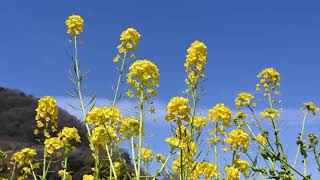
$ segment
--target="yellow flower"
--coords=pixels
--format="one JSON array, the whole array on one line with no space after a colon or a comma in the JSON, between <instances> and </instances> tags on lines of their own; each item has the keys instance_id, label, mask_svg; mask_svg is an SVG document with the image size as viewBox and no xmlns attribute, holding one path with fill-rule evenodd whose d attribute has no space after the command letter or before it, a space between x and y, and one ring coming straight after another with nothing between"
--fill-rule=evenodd
<instances>
[{"instance_id":1,"label":"yellow flower","mask_svg":"<svg viewBox=\"0 0 320 180\"><path fill-rule=\"evenodd\" d=\"M60 176L62 180L64 177L65 176L66 176L66 180L72 180L72 176L68 173L70 172L66 172L66 170L59 170L58 172L59 178Z\"/></svg>"},{"instance_id":2,"label":"yellow flower","mask_svg":"<svg viewBox=\"0 0 320 180\"><path fill-rule=\"evenodd\" d=\"M139 135L139 122L141 122L137 119L132 117L127 117L121 121L121 125L119 131L122 134L124 134L124 136L126 139L130 139L131 137L135 137Z\"/></svg>"},{"instance_id":3,"label":"yellow flower","mask_svg":"<svg viewBox=\"0 0 320 180\"><path fill-rule=\"evenodd\" d=\"M220 120L223 121L223 125L227 127L228 127L231 125L229 124L232 118L232 111L226 106L222 103L219 104L218 104L214 107L208 111L208 119L213 121L212 122L214 123Z\"/></svg>"},{"instance_id":4,"label":"yellow flower","mask_svg":"<svg viewBox=\"0 0 320 180\"><path fill-rule=\"evenodd\" d=\"M94 126L109 125L116 127L121 120L122 119L122 115L119 109L115 107L111 108L106 106L102 107L95 107L89 112L88 113L86 117L86 122L89 123L93 124Z\"/></svg>"},{"instance_id":5,"label":"yellow flower","mask_svg":"<svg viewBox=\"0 0 320 180\"><path fill-rule=\"evenodd\" d=\"M119 162L114 162L113 164L115 171L116 174L119 175L121 170L121 163Z\"/></svg>"},{"instance_id":6,"label":"yellow flower","mask_svg":"<svg viewBox=\"0 0 320 180\"><path fill-rule=\"evenodd\" d=\"M257 141L261 143L262 145L266 145L267 141L266 137L262 134L258 134L256 137Z\"/></svg>"},{"instance_id":7,"label":"yellow flower","mask_svg":"<svg viewBox=\"0 0 320 180\"><path fill-rule=\"evenodd\" d=\"M314 116L315 115L316 115L319 110L319 108L312 102L306 102L308 103L304 103L304 107L301 109L306 109L308 111L312 112Z\"/></svg>"},{"instance_id":8,"label":"yellow flower","mask_svg":"<svg viewBox=\"0 0 320 180\"><path fill-rule=\"evenodd\" d=\"M84 21L81 16L77 15L71 15L73 16L69 16L67 20L66 19L65 23L67 27L68 28L67 33L73 36L79 35L79 34L83 32Z\"/></svg>"},{"instance_id":9,"label":"yellow flower","mask_svg":"<svg viewBox=\"0 0 320 180\"><path fill-rule=\"evenodd\" d=\"M164 163L166 160L166 158L161 154L155 154L155 160L160 163Z\"/></svg>"},{"instance_id":10,"label":"yellow flower","mask_svg":"<svg viewBox=\"0 0 320 180\"><path fill-rule=\"evenodd\" d=\"M273 120L277 117L280 117L279 111L275 109L271 108L267 108L262 112L260 112L260 114L262 118L263 119L268 118L269 120Z\"/></svg>"},{"instance_id":11,"label":"yellow flower","mask_svg":"<svg viewBox=\"0 0 320 180\"><path fill-rule=\"evenodd\" d=\"M207 121L206 117L202 116L197 116L194 118L193 125L196 127L202 127L206 126L207 122Z\"/></svg>"},{"instance_id":12,"label":"yellow flower","mask_svg":"<svg viewBox=\"0 0 320 180\"><path fill-rule=\"evenodd\" d=\"M196 84L198 81L198 79L204 76L204 65L206 64L207 60L207 49L206 45L202 42L198 41L194 41L190 46L187 51L186 61L184 65L188 74L188 79L191 83Z\"/></svg>"},{"instance_id":13,"label":"yellow flower","mask_svg":"<svg viewBox=\"0 0 320 180\"><path fill-rule=\"evenodd\" d=\"M141 148L141 159L146 162L151 162L152 160L152 151L149 149L145 148Z\"/></svg>"},{"instance_id":14,"label":"yellow flower","mask_svg":"<svg viewBox=\"0 0 320 180\"><path fill-rule=\"evenodd\" d=\"M206 180L208 180L212 178L217 178L219 174L218 167L218 166L212 163L208 162L202 162L198 163L195 169L197 176L193 178L198 179L200 178L198 177L202 174L204 175Z\"/></svg>"},{"instance_id":15,"label":"yellow flower","mask_svg":"<svg viewBox=\"0 0 320 180\"><path fill-rule=\"evenodd\" d=\"M250 165L247 161L240 159L236 159L234 162L234 166L239 169L242 173L246 174L248 173L250 169Z\"/></svg>"},{"instance_id":16,"label":"yellow flower","mask_svg":"<svg viewBox=\"0 0 320 180\"><path fill-rule=\"evenodd\" d=\"M94 180L94 176L85 174L85 176L84 174L82 180Z\"/></svg>"},{"instance_id":17,"label":"yellow flower","mask_svg":"<svg viewBox=\"0 0 320 180\"><path fill-rule=\"evenodd\" d=\"M120 45L118 45L119 54L120 53L124 53L128 51L129 50L135 50L140 39L140 35L136 29L132 28L128 28L128 29L122 32L120 39L122 41Z\"/></svg>"},{"instance_id":18,"label":"yellow flower","mask_svg":"<svg viewBox=\"0 0 320 180\"><path fill-rule=\"evenodd\" d=\"M233 166L229 167L226 167L225 170L226 176L226 180L239 180L240 178L240 173L238 169Z\"/></svg>"},{"instance_id":19,"label":"yellow flower","mask_svg":"<svg viewBox=\"0 0 320 180\"><path fill-rule=\"evenodd\" d=\"M165 117L165 119L169 121L174 120L184 120L189 121L190 106L189 107L188 99L187 99L183 97L173 97L169 102L166 108L167 113L168 113Z\"/></svg>"},{"instance_id":20,"label":"yellow flower","mask_svg":"<svg viewBox=\"0 0 320 180\"><path fill-rule=\"evenodd\" d=\"M64 127L60 133L59 134L60 138L61 137L64 142L66 141L68 142L73 139L77 141L78 142L80 142L80 136L78 135L78 131L77 129L73 127L73 128L68 127Z\"/></svg>"},{"instance_id":21,"label":"yellow flower","mask_svg":"<svg viewBox=\"0 0 320 180\"><path fill-rule=\"evenodd\" d=\"M280 75L275 69L271 68L267 68L263 70L256 76L260 79L260 81L258 85L257 83L256 89L259 90L261 86L267 91L265 92L270 92L268 91L273 90L277 87L280 86ZM279 93L278 91L277 94Z\"/></svg>"},{"instance_id":22,"label":"yellow flower","mask_svg":"<svg viewBox=\"0 0 320 180\"><path fill-rule=\"evenodd\" d=\"M51 154L53 154L55 150L57 150L65 146L64 145L64 144L59 137L52 137L50 138L45 140L44 144L46 148L46 153Z\"/></svg>"},{"instance_id":23,"label":"yellow flower","mask_svg":"<svg viewBox=\"0 0 320 180\"><path fill-rule=\"evenodd\" d=\"M235 100L235 102L237 109L241 109L241 107L246 106L250 106L251 102L252 99L253 101L254 97L254 96L249 93L243 92L242 93L241 92Z\"/></svg>"},{"instance_id":24,"label":"yellow flower","mask_svg":"<svg viewBox=\"0 0 320 180\"><path fill-rule=\"evenodd\" d=\"M32 161L33 157L37 154L36 150L31 148L26 148L22 149L22 150L15 153L13 155L11 158L11 160L19 164L17 165L20 167L26 164L29 164L29 161Z\"/></svg>"},{"instance_id":25,"label":"yellow flower","mask_svg":"<svg viewBox=\"0 0 320 180\"><path fill-rule=\"evenodd\" d=\"M250 144L250 141L249 136L244 130L240 129L235 129L231 131L225 139L224 141L229 144L231 145L231 149L234 150L238 150L236 149L240 148L242 152L246 152Z\"/></svg>"},{"instance_id":26,"label":"yellow flower","mask_svg":"<svg viewBox=\"0 0 320 180\"><path fill-rule=\"evenodd\" d=\"M53 97L49 96L44 96L38 100L38 106L36 109L36 113L37 111L35 118L37 125L38 128L44 128L44 133L48 139L50 136L50 134L48 132L48 130L51 124L51 128L52 132L55 132L58 125L57 123L58 113L58 109L56 101ZM38 131L35 133L39 133L39 129Z\"/></svg>"},{"instance_id":27,"label":"yellow flower","mask_svg":"<svg viewBox=\"0 0 320 180\"><path fill-rule=\"evenodd\" d=\"M117 141L116 134L115 130L110 126L105 126L107 127L102 126L98 126L93 129L92 134L90 138L92 143L95 145L102 147L100 148L106 148L104 147L112 142L113 142Z\"/></svg>"},{"instance_id":28,"label":"yellow flower","mask_svg":"<svg viewBox=\"0 0 320 180\"><path fill-rule=\"evenodd\" d=\"M158 86L159 86L159 78L160 76L159 71L157 67L153 62L146 60L136 60L129 68L129 72L127 75L127 80L128 84L136 90L135 96L140 96L145 89L148 94L145 94L145 97L148 97L150 95L156 96L157 94L154 88Z\"/></svg>"},{"instance_id":29,"label":"yellow flower","mask_svg":"<svg viewBox=\"0 0 320 180\"><path fill-rule=\"evenodd\" d=\"M243 120L249 115L243 112L239 112L236 114L235 115L233 118L235 121L239 120Z\"/></svg>"}]
</instances>

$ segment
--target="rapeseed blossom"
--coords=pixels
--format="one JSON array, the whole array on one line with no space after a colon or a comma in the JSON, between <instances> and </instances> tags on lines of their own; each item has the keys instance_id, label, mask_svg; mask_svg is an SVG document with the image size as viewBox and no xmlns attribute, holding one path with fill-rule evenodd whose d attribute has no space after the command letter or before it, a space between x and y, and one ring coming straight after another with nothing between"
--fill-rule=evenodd
<instances>
[{"instance_id":1,"label":"rapeseed blossom","mask_svg":"<svg viewBox=\"0 0 320 180\"><path fill-rule=\"evenodd\" d=\"M256 89L258 90L262 87L264 88L267 93L271 90L275 90L275 88L280 86L280 75L275 69L271 68L267 68L263 70L256 76L260 79L260 82L257 84ZM277 92L276 94L278 94Z\"/></svg>"},{"instance_id":2,"label":"rapeseed blossom","mask_svg":"<svg viewBox=\"0 0 320 180\"><path fill-rule=\"evenodd\" d=\"M188 101L189 100L183 97L177 97L179 96L171 98L171 99L167 105L166 109L167 113L167 114L165 117L165 119L169 121L176 120L182 120L189 121L189 116L191 108L189 105Z\"/></svg>"},{"instance_id":3,"label":"rapeseed blossom","mask_svg":"<svg viewBox=\"0 0 320 180\"><path fill-rule=\"evenodd\" d=\"M84 22L84 21L81 16L77 15L71 15L73 16L69 16L67 20L65 22L66 25L68 29L67 28L67 33L73 36L79 35L79 34L83 32Z\"/></svg>"},{"instance_id":4,"label":"rapeseed blossom","mask_svg":"<svg viewBox=\"0 0 320 180\"><path fill-rule=\"evenodd\" d=\"M135 89L135 93L132 93L129 89L128 93L130 94L131 92L132 96L138 96L140 97L142 93L146 91L147 94L145 94L145 99L148 99L149 95L157 96L157 91L156 93L155 87L159 86L159 80L160 76L159 71L156 65L152 62L148 60L136 60L129 68L129 72L127 75L127 81L129 85Z\"/></svg>"},{"instance_id":5,"label":"rapeseed blossom","mask_svg":"<svg viewBox=\"0 0 320 180\"><path fill-rule=\"evenodd\" d=\"M219 104L218 104L214 107L208 111L208 118L210 121L211 119L213 123L220 121L222 121L224 126L228 127L230 126L229 122L230 123L232 119L232 111L226 106L222 103L221 103Z\"/></svg>"},{"instance_id":6,"label":"rapeseed blossom","mask_svg":"<svg viewBox=\"0 0 320 180\"><path fill-rule=\"evenodd\" d=\"M239 169L242 173L247 174L250 170L250 165L247 161L240 159L236 159L234 162L234 166Z\"/></svg>"},{"instance_id":7,"label":"rapeseed blossom","mask_svg":"<svg viewBox=\"0 0 320 180\"><path fill-rule=\"evenodd\" d=\"M121 44L117 46L119 53L123 53L128 51L131 50L135 50L137 46L138 42L139 44L140 36L141 36L136 29L132 28L129 28L127 29L121 33L121 38L120 36Z\"/></svg>"},{"instance_id":8,"label":"rapeseed blossom","mask_svg":"<svg viewBox=\"0 0 320 180\"><path fill-rule=\"evenodd\" d=\"M84 174L82 180L94 180L94 176L85 174L85 176Z\"/></svg>"},{"instance_id":9,"label":"rapeseed blossom","mask_svg":"<svg viewBox=\"0 0 320 180\"><path fill-rule=\"evenodd\" d=\"M139 126L140 120L139 120L135 118L130 116L131 117L127 117L121 121L121 125L119 129L119 133L125 135L123 136L127 139L129 139L133 137L137 137L139 134Z\"/></svg>"},{"instance_id":10,"label":"rapeseed blossom","mask_svg":"<svg viewBox=\"0 0 320 180\"><path fill-rule=\"evenodd\" d=\"M301 109L304 109L313 113L313 115L316 115L319 110L319 108L313 103L315 102L306 102L308 103L304 103L304 107Z\"/></svg>"},{"instance_id":11,"label":"rapeseed blossom","mask_svg":"<svg viewBox=\"0 0 320 180\"><path fill-rule=\"evenodd\" d=\"M95 126L99 126L110 125L114 127L115 127L118 125L122 118L122 115L119 109L115 107L111 108L112 107L103 106L105 107L95 107L91 109L88 113L86 117L86 122L94 125Z\"/></svg>"},{"instance_id":12,"label":"rapeseed blossom","mask_svg":"<svg viewBox=\"0 0 320 180\"><path fill-rule=\"evenodd\" d=\"M242 152L247 152L248 146L249 148L250 142L249 136L244 130L240 129L235 129L231 131L230 131L228 135L225 139L224 141L229 144L231 145L231 149L235 151L236 151L239 147Z\"/></svg>"},{"instance_id":13,"label":"rapeseed blossom","mask_svg":"<svg viewBox=\"0 0 320 180\"><path fill-rule=\"evenodd\" d=\"M35 149L29 148L25 148L13 154L13 157L12 155L11 160L19 164L17 165L20 167L26 164L29 164L30 160L31 162L32 160L37 153Z\"/></svg>"},{"instance_id":14,"label":"rapeseed blossom","mask_svg":"<svg viewBox=\"0 0 320 180\"><path fill-rule=\"evenodd\" d=\"M93 144L102 148L105 148L105 146L111 144L109 143L115 142L118 140L116 136L116 132L112 126L107 125L105 126L98 126L93 129L90 139Z\"/></svg>"},{"instance_id":15,"label":"rapeseed blossom","mask_svg":"<svg viewBox=\"0 0 320 180\"><path fill-rule=\"evenodd\" d=\"M147 163L152 161L152 151L149 149L145 148L141 148L141 156L143 161Z\"/></svg>"},{"instance_id":16,"label":"rapeseed blossom","mask_svg":"<svg viewBox=\"0 0 320 180\"><path fill-rule=\"evenodd\" d=\"M231 167L226 167L225 170L226 176L226 180L239 180L240 178L240 173L238 169L233 166L229 166Z\"/></svg>"},{"instance_id":17,"label":"rapeseed blossom","mask_svg":"<svg viewBox=\"0 0 320 180\"><path fill-rule=\"evenodd\" d=\"M260 114L262 118L263 119L268 118L269 120L273 120L278 117L279 118L280 116L279 111L273 108L267 108L262 112L260 112Z\"/></svg>"},{"instance_id":18,"label":"rapeseed blossom","mask_svg":"<svg viewBox=\"0 0 320 180\"><path fill-rule=\"evenodd\" d=\"M50 131L55 132L57 128L58 124L57 122L58 114L58 109L56 101L53 97L49 96L44 96L38 100L38 106L36 109L36 114L35 119L37 124L37 128L35 131L36 136L42 129L46 138L49 138L50 136L49 130Z\"/></svg>"},{"instance_id":19,"label":"rapeseed blossom","mask_svg":"<svg viewBox=\"0 0 320 180\"><path fill-rule=\"evenodd\" d=\"M241 109L244 106L250 106L251 104L251 102L254 98L255 97L251 94L246 92L242 92L242 94L241 92L235 100L235 102L237 109Z\"/></svg>"},{"instance_id":20,"label":"rapeseed blossom","mask_svg":"<svg viewBox=\"0 0 320 180\"><path fill-rule=\"evenodd\" d=\"M202 42L198 41L194 41L190 46L187 51L187 53L186 60L184 65L188 74L188 80L192 83L194 84L198 82L198 79L203 77L204 75L204 65L206 64L207 60L207 49L206 45Z\"/></svg>"}]
</instances>

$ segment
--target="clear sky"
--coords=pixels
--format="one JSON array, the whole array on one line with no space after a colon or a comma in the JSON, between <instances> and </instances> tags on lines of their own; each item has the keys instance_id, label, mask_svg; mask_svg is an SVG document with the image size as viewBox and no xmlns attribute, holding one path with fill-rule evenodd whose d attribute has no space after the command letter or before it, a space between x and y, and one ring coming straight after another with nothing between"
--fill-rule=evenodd
<instances>
[{"instance_id":1,"label":"clear sky","mask_svg":"<svg viewBox=\"0 0 320 180\"><path fill-rule=\"evenodd\" d=\"M116 76L115 67L112 61L117 52L116 47L119 43L120 32L129 27L135 27L142 34L136 55L138 59L150 59L158 65L161 77L160 82L158 102L165 103L173 96L182 95L181 91L185 88L184 80L186 76L183 65L185 60L186 50L192 41L197 40L204 41L208 48L207 79L206 86L207 94L201 102L202 107L211 107L221 101L234 108L233 102L236 95L242 91L253 91L257 82L256 76L259 71L268 67L275 67L281 74L281 87L283 106L288 109L298 109L302 102L309 101L319 102L320 98L319 72L320 62L320 1L276 0L261 1L253 0L207 0L195 1L187 0L181 1L169 0L149 1L102 0L88 1L83 0L73 1L45 1L41 0L25 1L10 0L1 2L0 11L0 86L19 89L38 97L48 95L63 98L66 90L70 89L70 84L68 80L68 67L71 61L66 52L72 46L69 42L64 21L70 14L79 14L85 19L85 31L80 36L81 41L80 56L83 70L92 70L85 85L97 93L99 98L113 98L113 93L111 88L115 83ZM297 134L291 141L295 141Z\"/></svg>"}]
</instances>

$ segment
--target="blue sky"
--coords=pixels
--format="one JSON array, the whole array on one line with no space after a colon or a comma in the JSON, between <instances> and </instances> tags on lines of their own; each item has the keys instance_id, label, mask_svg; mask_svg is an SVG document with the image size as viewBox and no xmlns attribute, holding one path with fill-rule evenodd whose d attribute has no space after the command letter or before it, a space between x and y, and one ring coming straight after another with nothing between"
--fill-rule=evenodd
<instances>
[{"instance_id":1,"label":"blue sky","mask_svg":"<svg viewBox=\"0 0 320 180\"><path fill-rule=\"evenodd\" d=\"M68 67L71 62L66 53L71 47L64 22L67 17L72 14L79 14L85 19L85 32L79 36L81 40L80 55L83 70L92 70L85 85L97 93L98 97L110 99L114 96L111 87L115 82L116 76L115 67L112 61L117 52L116 47L119 43L120 32L129 27L135 27L142 34L136 55L138 59L150 59L158 65L161 74L160 85L158 89L159 95L156 100L160 104L165 104L172 96L181 95L181 91L185 88L184 80L186 76L183 65L185 60L186 50L192 41L197 40L205 42L208 48L207 78L206 89L208 93L201 101L201 106L206 109L213 106L221 101L234 108L233 101L237 94L243 91L253 91L257 81L256 76L259 71L268 67L275 67L281 74L281 89L284 108L292 110L301 107L301 103L307 101L319 102L320 87L319 83L320 51L320 1L277 0L261 1L252 0L244 1L236 0L232 1L212 0L193 1L189 0L181 1L104 1L100 0L92 1L42 1L38 0L30 1L19 1L11 0L1 2L0 13L1 26L0 31L0 86L19 89L36 96L52 95L63 99L66 95L64 90L70 90L70 84L68 80ZM296 133L292 138L292 142L296 140ZM292 115L287 116L295 120Z\"/></svg>"}]
</instances>

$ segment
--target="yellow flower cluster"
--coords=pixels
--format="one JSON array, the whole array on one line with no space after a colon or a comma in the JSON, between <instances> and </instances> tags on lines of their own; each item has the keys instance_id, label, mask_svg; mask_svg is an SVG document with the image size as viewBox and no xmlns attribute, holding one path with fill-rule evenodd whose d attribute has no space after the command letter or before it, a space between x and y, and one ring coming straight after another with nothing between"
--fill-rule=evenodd
<instances>
[{"instance_id":1,"label":"yellow flower cluster","mask_svg":"<svg viewBox=\"0 0 320 180\"><path fill-rule=\"evenodd\" d=\"M136 29L132 28L129 28L122 32L120 39L122 41L120 45L117 47L119 51L119 53L125 53L129 51L130 50L135 50L140 39L140 35ZM116 60L115 62L117 62Z\"/></svg>"},{"instance_id":2,"label":"yellow flower cluster","mask_svg":"<svg viewBox=\"0 0 320 180\"><path fill-rule=\"evenodd\" d=\"M241 92L235 100L235 102L237 109L241 109L244 106L250 106L251 102L254 98L254 96L252 94L244 92L242 92L242 94Z\"/></svg>"},{"instance_id":3,"label":"yellow flower cluster","mask_svg":"<svg viewBox=\"0 0 320 180\"><path fill-rule=\"evenodd\" d=\"M242 120L243 120L249 115L243 112L238 112L238 114L237 112L233 118L235 121Z\"/></svg>"},{"instance_id":4,"label":"yellow flower cluster","mask_svg":"<svg viewBox=\"0 0 320 180\"><path fill-rule=\"evenodd\" d=\"M193 121L193 125L197 128L205 127L207 123L207 121L206 117L202 116L196 116Z\"/></svg>"},{"instance_id":5,"label":"yellow flower cluster","mask_svg":"<svg viewBox=\"0 0 320 180\"><path fill-rule=\"evenodd\" d=\"M121 120L122 119L122 115L119 109L115 107L111 108L106 106L102 107L95 107L90 111L88 113L86 117L86 122L89 123L93 124L94 126L98 126L111 125L114 127L116 127Z\"/></svg>"},{"instance_id":6,"label":"yellow flower cluster","mask_svg":"<svg viewBox=\"0 0 320 180\"><path fill-rule=\"evenodd\" d=\"M165 119L169 121L176 120L182 120L189 121L189 115L191 108L190 108L188 99L187 99L183 97L177 97L179 96L171 98L171 99L167 105L166 110L168 114L165 117Z\"/></svg>"},{"instance_id":7,"label":"yellow flower cluster","mask_svg":"<svg viewBox=\"0 0 320 180\"><path fill-rule=\"evenodd\" d=\"M71 143L70 145L71 140L75 140L76 142L80 142L80 137L76 128L64 127L61 132L59 132L57 137L52 137L48 139L46 139L44 143L46 148L46 153L51 154L53 154L55 150L57 150L64 147L67 148L72 148Z\"/></svg>"},{"instance_id":8,"label":"yellow flower cluster","mask_svg":"<svg viewBox=\"0 0 320 180\"><path fill-rule=\"evenodd\" d=\"M256 137L257 141L263 145L266 145L267 141L267 138L262 134L258 134Z\"/></svg>"},{"instance_id":9,"label":"yellow flower cluster","mask_svg":"<svg viewBox=\"0 0 320 180\"><path fill-rule=\"evenodd\" d=\"M229 144L231 145L231 149L235 151L236 150L239 148L240 148L242 152L246 152L250 144L250 141L249 136L244 130L240 129L235 129L231 131L230 131L228 135L225 139L224 141Z\"/></svg>"},{"instance_id":10,"label":"yellow flower cluster","mask_svg":"<svg viewBox=\"0 0 320 180\"><path fill-rule=\"evenodd\" d=\"M113 142L119 141L118 140L116 136L116 132L112 126L107 125L105 126L99 126L94 128L91 135L90 139L93 144L102 148L105 148L105 146Z\"/></svg>"},{"instance_id":11,"label":"yellow flower cluster","mask_svg":"<svg viewBox=\"0 0 320 180\"><path fill-rule=\"evenodd\" d=\"M147 163L152 161L152 151L149 149L145 148L141 148L141 159L145 162Z\"/></svg>"},{"instance_id":12,"label":"yellow flower cluster","mask_svg":"<svg viewBox=\"0 0 320 180\"><path fill-rule=\"evenodd\" d=\"M231 167L226 167L225 170L226 176L226 180L239 180L240 178L240 174L239 170L235 167L233 166L229 166Z\"/></svg>"},{"instance_id":13,"label":"yellow flower cluster","mask_svg":"<svg viewBox=\"0 0 320 180\"><path fill-rule=\"evenodd\" d=\"M214 123L218 121L222 121L224 126L228 127L231 125L229 124L232 119L232 111L226 106L222 103L221 103L219 104L218 104L214 107L208 111L208 119L213 121L212 122Z\"/></svg>"},{"instance_id":14,"label":"yellow flower cluster","mask_svg":"<svg viewBox=\"0 0 320 180\"><path fill-rule=\"evenodd\" d=\"M71 15L73 16L69 16L67 20L66 19L65 23L67 27L68 28L67 33L73 36L79 35L79 34L83 32L84 21L81 16L77 15Z\"/></svg>"},{"instance_id":15,"label":"yellow flower cluster","mask_svg":"<svg viewBox=\"0 0 320 180\"><path fill-rule=\"evenodd\" d=\"M157 91L156 93L155 87L159 86L159 80L160 76L159 71L157 67L153 62L146 60L136 60L129 68L129 72L127 75L127 81L129 85L133 87L136 91L135 94L131 91L130 90L126 93L131 97L138 96L140 97L143 91L146 90L147 94L145 95L145 99L148 99L149 95L157 96Z\"/></svg>"},{"instance_id":16,"label":"yellow flower cluster","mask_svg":"<svg viewBox=\"0 0 320 180\"><path fill-rule=\"evenodd\" d=\"M197 83L198 79L204 76L204 65L206 64L207 60L207 49L206 45L202 42L198 41L194 41L190 46L187 51L186 61L184 65L188 74L188 80L192 83L194 84Z\"/></svg>"},{"instance_id":17,"label":"yellow flower cluster","mask_svg":"<svg viewBox=\"0 0 320 180\"><path fill-rule=\"evenodd\" d=\"M133 117L126 117L126 118L122 120L121 125L119 129L119 133L125 135L123 136L127 139L130 139L131 137L135 137L139 135L139 120ZM142 133L143 135L143 132Z\"/></svg>"},{"instance_id":18,"label":"yellow flower cluster","mask_svg":"<svg viewBox=\"0 0 320 180\"><path fill-rule=\"evenodd\" d=\"M196 166L194 171L192 175L192 179L200 179L200 176L204 174L205 180L208 180L213 178L217 178L219 174L218 166L212 163L208 162L198 162Z\"/></svg>"},{"instance_id":19,"label":"yellow flower cluster","mask_svg":"<svg viewBox=\"0 0 320 180\"><path fill-rule=\"evenodd\" d=\"M15 153L13 155L11 158L11 160L19 164L17 165L20 167L26 164L30 164L28 163L31 162L36 154L37 154L36 150L31 148L26 148L22 149L22 150Z\"/></svg>"},{"instance_id":20,"label":"yellow flower cluster","mask_svg":"<svg viewBox=\"0 0 320 180\"><path fill-rule=\"evenodd\" d=\"M273 108L267 108L262 112L260 112L260 114L262 118L263 119L268 118L269 120L273 120L277 117L279 118L280 116L279 111Z\"/></svg>"},{"instance_id":21,"label":"yellow flower cluster","mask_svg":"<svg viewBox=\"0 0 320 180\"><path fill-rule=\"evenodd\" d=\"M236 159L233 164L234 164L235 167L239 169L242 173L247 174L250 170L250 165L247 161L240 159Z\"/></svg>"},{"instance_id":22,"label":"yellow flower cluster","mask_svg":"<svg viewBox=\"0 0 320 180\"><path fill-rule=\"evenodd\" d=\"M94 180L94 176L85 174L85 176L84 174L82 180Z\"/></svg>"},{"instance_id":23,"label":"yellow flower cluster","mask_svg":"<svg viewBox=\"0 0 320 180\"><path fill-rule=\"evenodd\" d=\"M55 132L58 125L57 121L58 115L58 108L56 102L56 101L53 97L49 96L44 96L38 100L38 106L36 109L36 113L37 111L35 118L37 124L37 128L40 128L35 130L35 134L38 135L39 131L39 129L43 129L44 134L47 139L48 137L49 139L50 135L48 131L49 129L47 128L51 128L51 132Z\"/></svg>"},{"instance_id":24,"label":"yellow flower cluster","mask_svg":"<svg viewBox=\"0 0 320 180\"><path fill-rule=\"evenodd\" d=\"M256 76L260 79L260 80L259 84L256 85L256 89L258 90L262 87L261 86L265 89L267 93L271 90L275 90L275 88L280 86L280 75L275 69L271 68L267 68L263 70Z\"/></svg>"},{"instance_id":25,"label":"yellow flower cluster","mask_svg":"<svg viewBox=\"0 0 320 180\"><path fill-rule=\"evenodd\" d=\"M121 163L119 162L114 162L113 164L115 171L116 174L119 175L121 170Z\"/></svg>"},{"instance_id":26,"label":"yellow flower cluster","mask_svg":"<svg viewBox=\"0 0 320 180\"><path fill-rule=\"evenodd\" d=\"M172 147L185 148L188 144L188 142L191 136L189 131L185 126L181 125L175 131L176 136L174 137L170 137L166 139L166 143L167 141Z\"/></svg>"},{"instance_id":27,"label":"yellow flower cluster","mask_svg":"<svg viewBox=\"0 0 320 180\"><path fill-rule=\"evenodd\" d=\"M53 154L55 150L57 150L64 147L64 145L60 138L58 137L52 137L50 138L45 140L44 144L46 148L46 153L51 154Z\"/></svg>"},{"instance_id":28,"label":"yellow flower cluster","mask_svg":"<svg viewBox=\"0 0 320 180\"><path fill-rule=\"evenodd\" d=\"M162 154L155 154L155 156L154 156L156 161L160 163L164 163L166 159Z\"/></svg>"},{"instance_id":29,"label":"yellow flower cluster","mask_svg":"<svg viewBox=\"0 0 320 180\"><path fill-rule=\"evenodd\" d=\"M304 103L304 108L301 109L304 109L313 113L313 115L316 115L319 110L319 108L312 102L306 102L308 103Z\"/></svg>"},{"instance_id":30,"label":"yellow flower cluster","mask_svg":"<svg viewBox=\"0 0 320 180\"><path fill-rule=\"evenodd\" d=\"M58 173L59 177L64 180L72 180L72 177L70 173L68 172L65 171L67 170L59 170ZM65 175L65 177L67 178L63 179Z\"/></svg>"},{"instance_id":31,"label":"yellow flower cluster","mask_svg":"<svg viewBox=\"0 0 320 180\"><path fill-rule=\"evenodd\" d=\"M196 152L197 148L197 146L195 142L189 142L188 145L186 145L181 148L182 154L182 163L180 156L181 156L181 152L179 150L179 153L177 155L178 158L174 160L172 166L172 170L177 173L179 173L181 168L180 168L182 164L182 167L186 167L189 168L190 172L194 171L193 170L193 166L194 168L196 164L197 163L193 161L193 157Z\"/></svg>"}]
</instances>

